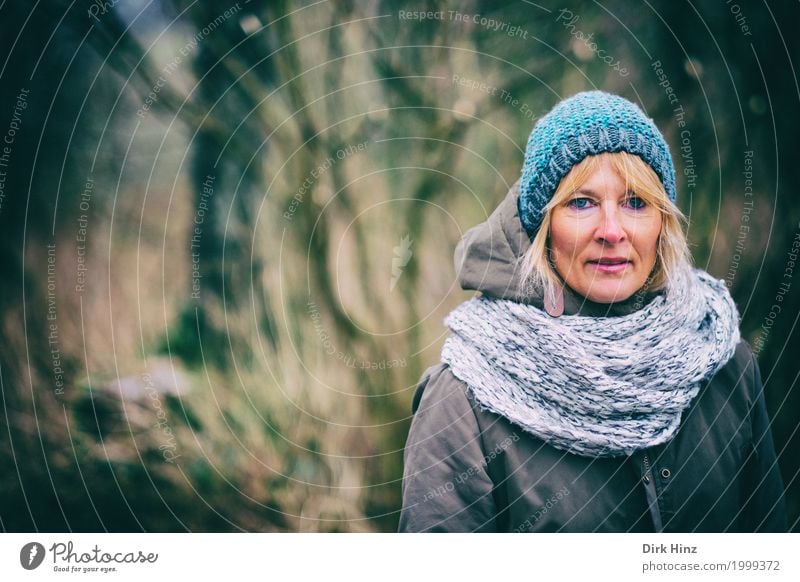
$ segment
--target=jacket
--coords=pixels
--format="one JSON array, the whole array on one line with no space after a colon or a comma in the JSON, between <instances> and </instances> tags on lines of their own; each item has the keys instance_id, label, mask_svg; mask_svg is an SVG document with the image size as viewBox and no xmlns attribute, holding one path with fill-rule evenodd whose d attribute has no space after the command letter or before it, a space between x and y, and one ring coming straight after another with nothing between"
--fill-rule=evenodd
<instances>
[{"instance_id":1,"label":"jacket","mask_svg":"<svg viewBox=\"0 0 800 582\"><path fill-rule=\"evenodd\" d=\"M714 377L704 382L692 404L683 413L678 431L670 442L617 458L587 458L556 449L499 415L479 408L466 385L441 363L426 369L417 387L412 404L413 418L406 444L399 532L780 532L787 530L783 484L775 454L758 366L750 347L743 340L732 358ZM517 215L517 183L487 221L467 231L455 251L455 265L461 288L541 306L541 298L523 291L519 275L520 260L530 243ZM565 314L615 317L639 308L656 295L635 296L613 305L596 304L565 290Z\"/></svg>"}]
</instances>

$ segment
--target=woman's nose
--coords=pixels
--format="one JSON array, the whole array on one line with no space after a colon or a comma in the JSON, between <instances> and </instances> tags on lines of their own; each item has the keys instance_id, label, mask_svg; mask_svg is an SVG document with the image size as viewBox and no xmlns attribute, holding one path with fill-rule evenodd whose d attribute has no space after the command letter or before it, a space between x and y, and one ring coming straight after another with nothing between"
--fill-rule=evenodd
<instances>
[{"instance_id":1,"label":"woman's nose","mask_svg":"<svg viewBox=\"0 0 800 582\"><path fill-rule=\"evenodd\" d=\"M615 244L623 240L626 235L621 223L621 219L617 205L605 205L601 210L599 218L601 222L598 227L595 234L595 238L602 242L604 241L610 244Z\"/></svg>"}]
</instances>

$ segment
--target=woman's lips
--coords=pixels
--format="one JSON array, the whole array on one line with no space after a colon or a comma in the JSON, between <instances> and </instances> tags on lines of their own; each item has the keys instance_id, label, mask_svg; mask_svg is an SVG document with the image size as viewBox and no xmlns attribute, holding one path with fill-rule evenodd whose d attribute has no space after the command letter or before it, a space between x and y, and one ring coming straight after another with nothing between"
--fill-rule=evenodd
<instances>
[{"instance_id":1,"label":"woman's lips","mask_svg":"<svg viewBox=\"0 0 800 582\"><path fill-rule=\"evenodd\" d=\"M587 264L598 271L604 273L614 274L615 273L619 273L623 271L631 264L630 261L616 262L611 263L605 262L589 261Z\"/></svg>"}]
</instances>

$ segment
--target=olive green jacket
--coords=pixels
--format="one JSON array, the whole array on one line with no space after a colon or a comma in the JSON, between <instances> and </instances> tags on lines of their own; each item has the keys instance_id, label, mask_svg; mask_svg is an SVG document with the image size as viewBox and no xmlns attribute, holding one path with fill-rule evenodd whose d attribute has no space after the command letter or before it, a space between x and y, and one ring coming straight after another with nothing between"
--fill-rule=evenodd
<instances>
[{"instance_id":1,"label":"olive green jacket","mask_svg":"<svg viewBox=\"0 0 800 582\"><path fill-rule=\"evenodd\" d=\"M481 410L462 381L456 378L445 364L437 364L424 372L413 400L414 415L405 450L400 531L507 532L593 532L662 531L666 532L783 531L787 529L783 484L776 458L757 362L747 343L741 342L731 360L714 377L704 383L691 406L683 412L680 429L670 442L619 458L588 458L557 450L496 413ZM517 184L488 220L467 232L457 247L455 263L462 288L542 306L540 297L524 293L519 278L519 262L530 242L519 221L516 204ZM655 295L643 294L613 305L596 304L569 292L565 293L565 313L614 317L637 310Z\"/></svg>"}]
</instances>

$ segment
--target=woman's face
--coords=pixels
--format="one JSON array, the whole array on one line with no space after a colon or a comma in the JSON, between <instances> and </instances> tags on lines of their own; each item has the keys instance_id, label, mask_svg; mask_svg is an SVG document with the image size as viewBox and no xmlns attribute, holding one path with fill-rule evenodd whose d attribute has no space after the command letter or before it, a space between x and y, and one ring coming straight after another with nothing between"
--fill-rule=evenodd
<instances>
[{"instance_id":1,"label":"woman's face","mask_svg":"<svg viewBox=\"0 0 800 582\"><path fill-rule=\"evenodd\" d=\"M570 288L593 302L610 303L626 300L644 285L654 266L657 254L657 245L662 225L662 218L658 209L650 206L627 190L625 183L615 172L605 159L602 164L566 202L552 209L550 231L550 255L555 268Z\"/></svg>"}]
</instances>

